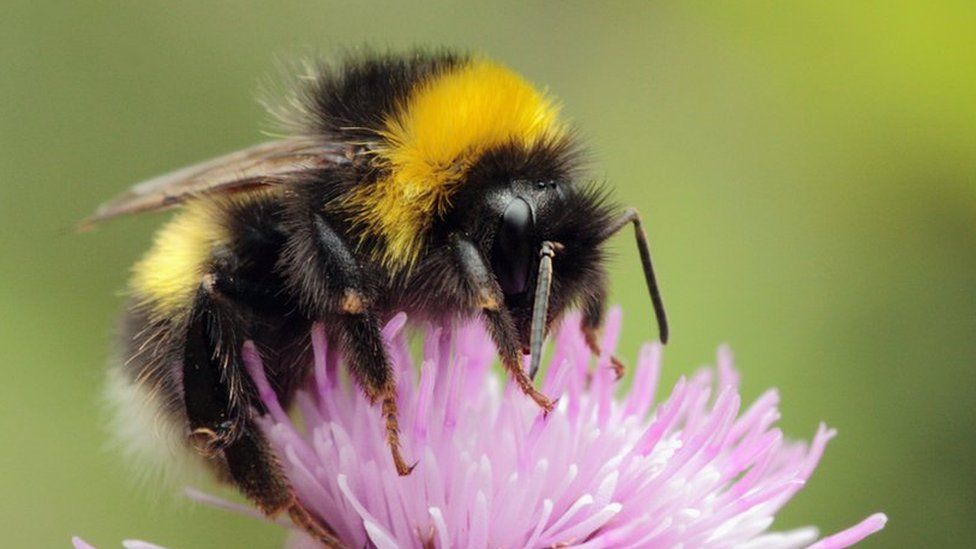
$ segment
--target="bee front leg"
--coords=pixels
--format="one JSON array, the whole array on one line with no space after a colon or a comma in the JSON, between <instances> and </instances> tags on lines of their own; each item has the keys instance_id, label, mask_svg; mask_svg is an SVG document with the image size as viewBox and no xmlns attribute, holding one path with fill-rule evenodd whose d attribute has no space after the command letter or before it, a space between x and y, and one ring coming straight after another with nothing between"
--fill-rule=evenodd
<instances>
[{"instance_id":1,"label":"bee front leg","mask_svg":"<svg viewBox=\"0 0 976 549\"><path fill-rule=\"evenodd\" d=\"M198 291L187 326L183 360L183 394L191 441L202 455L211 460L224 467L235 485L269 517L286 511L294 522L327 547L342 547L341 543L328 526L315 519L296 498L270 446L250 416L251 390L245 376L241 353L248 323L240 305L227 302L228 298L215 290L214 275L207 275Z\"/></svg>"},{"instance_id":2,"label":"bee front leg","mask_svg":"<svg viewBox=\"0 0 976 549\"><path fill-rule=\"evenodd\" d=\"M524 394L529 397L547 414L553 410L556 402L535 388L520 359L521 353L514 323L506 307L502 306L496 310L483 310L483 315L487 322L489 332L498 349L502 365Z\"/></svg>"},{"instance_id":3,"label":"bee front leg","mask_svg":"<svg viewBox=\"0 0 976 549\"><path fill-rule=\"evenodd\" d=\"M595 288L591 293L584 298L582 308L581 330L588 348L595 357L599 357L603 353L598 338L598 332L603 323L603 319L606 307L606 288L604 282ZM626 371L626 366L617 356L611 355L609 359L617 380L621 379Z\"/></svg>"},{"instance_id":4,"label":"bee front leg","mask_svg":"<svg viewBox=\"0 0 976 549\"><path fill-rule=\"evenodd\" d=\"M473 307L480 311L485 319L490 335L495 343L503 366L522 391L534 401L547 414L554 408L555 402L535 388L521 361L521 347L518 342L518 336L510 313L505 305L501 288L487 267L480 253L472 242L455 234L452 239L452 246L464 280L468 288L468 300Z\"/></svg>"}]
</instances>

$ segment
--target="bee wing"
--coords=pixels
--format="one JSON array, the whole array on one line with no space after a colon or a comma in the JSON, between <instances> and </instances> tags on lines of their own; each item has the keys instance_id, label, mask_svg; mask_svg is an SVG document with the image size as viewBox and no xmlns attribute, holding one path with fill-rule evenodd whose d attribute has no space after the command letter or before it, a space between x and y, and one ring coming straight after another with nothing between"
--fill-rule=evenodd
<instances>
[{"instance_id":1,"label":"bee wing","mask_svg":"<svg viewBox=\"0 0 976 549\"><path fill-rule=\"evenodd\" d=\"M321 138L299 137L290 137L263 143L190 166L138 183L125 192L99 206L93 214L81 222L80 229L87 229L103 221L124 215L165 209L179 204L194 196L240 192L260 187L278 184L285 180L285 176L309 170L349 162L340 144L325 142Z\"/></svg>"}]
</instances>

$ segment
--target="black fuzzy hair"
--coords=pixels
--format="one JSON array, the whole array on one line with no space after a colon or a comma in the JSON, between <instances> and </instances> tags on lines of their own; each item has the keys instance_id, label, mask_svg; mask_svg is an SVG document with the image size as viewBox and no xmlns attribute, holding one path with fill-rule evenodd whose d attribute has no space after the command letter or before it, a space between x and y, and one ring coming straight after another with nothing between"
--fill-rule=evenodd
<instances>
[{"instance_id":1,"label":"black fuzzy hair","mask_svg":"<svg viewBox=\"0 0 976 549\"><path fill-rule=\"evenodd\" d=\"M487 150L468 171L468 178L475 180L519 179L531 181L574 181L578 178L585 162L585 156L574 132L568 132L562 135L544 139L527 148L523 144L512 143Z\"/></svg>"},{"instance_id":2,"label":"black fuzzy hair","mask_svg":"<svg viewBox=\"0 0 976 549\"><path fill-rule=\"evenodd\" d=\"M377 139L377 132L383 128L384 120L406 102L411 91L415 89L418 83L436 76L467 61L470 57L445 50L432 51L417 49L405 54L379 53L367 50L346 53L336 63L314 62L308 66L308 74L296 82L288 105L278 115L289 127L303 134L318 135L353 142L371 141Z\"/></svg>"}]
</instances>

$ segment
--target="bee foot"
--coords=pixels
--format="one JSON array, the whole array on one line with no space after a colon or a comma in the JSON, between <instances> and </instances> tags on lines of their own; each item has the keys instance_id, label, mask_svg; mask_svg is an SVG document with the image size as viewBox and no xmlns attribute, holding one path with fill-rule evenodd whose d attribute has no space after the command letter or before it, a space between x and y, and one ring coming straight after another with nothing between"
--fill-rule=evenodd
<instances>
[{"instance_id":1,"label":"bee foot","mask_svg":"<svg viewBox=\"0 0 976 549\"><path fill-rule=\"evenodd\" d=\"M292 522L307 534L324 546L333 549L338 549L346 547L329 527L323 525L311 515L311 513L300 503L296 499L288 508L288 512Z\"/></svg>"},{"instance_id":2,"label":"bee foot","mask_svg":"<svg viewBox=\"0 0 976 549\"><path fill-rule=\"evenodd\" d=\"M626 372L626 367L622 361L615 356L611 356L610 359L611 363L611 367L615 374L617 382L618 381L623 378Z\"/></svg>"},{"instance_id":3,"label":"bee foot","mask_svg":"<svg viewBox=\"0 0 976 549\"><path fill-rule=\"evenodd\" d=\"M582 330L584 334L585 341L593 356L599 357L602 353L601 347L598 341L596 330L595 328L584 327ZM610 356L611 368L612 368L618 381L623 377L626 372L626 366L620 359L613 355Z\"/></svg>"},{"instance_id":4,"label":"bee foot","mask_svg":"<svg viewBox=\"0 0 976 549\"><path fill-rule=\"evenodd\" d=\"M214 457L218 453L224 449L232 440L232 426L228 421L218 426L216 430L208 427L198 427L192 430L188 436L188 440L198 453L208 458Z\"/></svg>"},{"instance_id":5,"label":"bee foot","mask_svg":"<svg viewBox=\"0 0 976 549\"><path fill-rule=\"evenodd\" d=\"M400 450L398 415L397 405L394 387L389 387L386 392L383 401L383 411L386 421L387 440L396 470L400 476L406 476L410 474L416 466L417 462L412 465L408 465Z\"/></svg>"},{"instance_id":6,"label":"bee foot","mask_svg":"<svg viewBox=\"0 0 976 549\"><path fill-rule=\"evenodd\" d=\"M557 401L551 399L541 392L530 386L528 390L523 389L526 395L530 397L542 410L544 415L548 415L555 407Z\"/></svg>"}]
</instances>

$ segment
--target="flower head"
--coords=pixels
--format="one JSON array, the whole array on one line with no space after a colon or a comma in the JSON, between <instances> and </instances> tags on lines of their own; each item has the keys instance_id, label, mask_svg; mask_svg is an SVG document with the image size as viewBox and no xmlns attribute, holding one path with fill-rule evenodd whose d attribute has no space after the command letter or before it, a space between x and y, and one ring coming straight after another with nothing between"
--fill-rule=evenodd
<instances>
[{"instance_id":1,"label":"flower head","mask_svg":"<svg viewBox=\"0 0 976 549\"><path fill-rule=\"evenodd\" d=\"M303 427L298 427L279 404L253 348L245 349L245 360L268 412L260 421L300 499L350 546L403 547L806 547L818 538L812 527L783 532L769 532L776 513L806 483L834 432L821 425L809 444L787 441L775 426L779 395L772 389L743 410L729 351L721 349L716 369L706 369L678 381L667 398L655 402L661 347L652 343L641 348L630 390L619 397L609 359L619 334L620 311L610 313L600 356L593 366L576 317L567 318L555 339L553 356L542 382L545 393L560 397L558 408L546 416L517 390L492 373L494 349L479 324L434 328L428 332L421 364L416 368L401 331L407 317L401 314L385 325L384 333L396 371L404 453L419 463L407 478L397 474L385 442L382 416L359 391L339 376L339 362L320 329L313 330L314 377L296 399ZM886 518L878 513L851 529L816 542L818 549L845 547L882 528ZM294 547L313 544L300 533L290 540Z\"/></svg>"}]
</instances>

